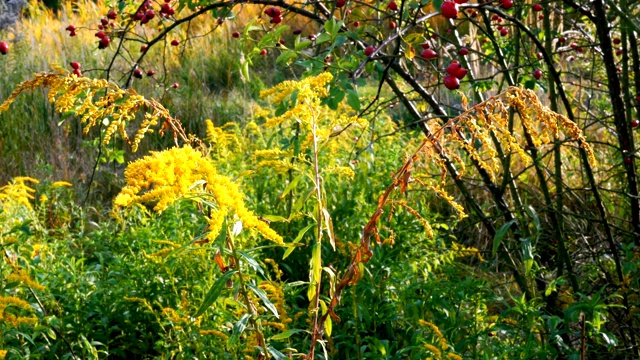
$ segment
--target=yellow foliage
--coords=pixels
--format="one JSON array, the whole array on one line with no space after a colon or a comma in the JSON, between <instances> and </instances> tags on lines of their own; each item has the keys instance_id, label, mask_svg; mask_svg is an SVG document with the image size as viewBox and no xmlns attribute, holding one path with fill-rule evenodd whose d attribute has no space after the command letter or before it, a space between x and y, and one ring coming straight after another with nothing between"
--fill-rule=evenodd
<instances>
[{"instance_id":1,"label":"yellow foliage","mask_svg":"<svg viewBox=\"0 0 640 360\"><path fill-rule=\"evenodd\" d=\"M254 229L266 238L278 244L284 244L282 237L276 233L264 222L245 207L243 195L240 191L238 185L225 176L217 174L213 163L193 148L188 146L180 148L176 147L168 150L153 153L129 164L125 171L126 185L116 197L113 204L117 207L127 207L141 203L155 203L154 210L161 212L180 198L199 195L209 195L213 197L217 205L209 217L209 239L214 240L220 232L225 215L232 213L236 215L242 222L244 228Z\"/></svg>"}]
</instances>

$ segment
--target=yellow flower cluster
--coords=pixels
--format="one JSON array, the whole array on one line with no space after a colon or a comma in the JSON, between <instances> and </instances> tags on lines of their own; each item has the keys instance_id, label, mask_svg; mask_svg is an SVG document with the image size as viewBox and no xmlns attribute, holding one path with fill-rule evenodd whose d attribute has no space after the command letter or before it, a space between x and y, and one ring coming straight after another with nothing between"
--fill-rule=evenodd
<instances>
[{"instance_id":1,"label":"yellow flower cluster","mask_svg":"<svg viewBox=\"0 0 640 360\"><path fill-rule=\"evenodd\" d=\"M326 86L334 77L329 73L322 73L321 75L308 77L300 81L285 81L271 88L260 93L260 98L271 98L274 104L279 104L295 93L296 97L295 105L290 109L281 115L268 119L264 126L271 127L275 127L279 125L284 121L288 119L294 119L302 124L310 125L317 114L312 113L313 109L319 108L321 99L328 95Z\"/></svg>"},{"instance_id":2,"label":"yellow flower cluster","mask_svg":"<svg viewBox=\"0 0 640 360\"><path fill-rule=\"evenodd\" d=\"M154 210L163 211L178 199L186 196L203 195L211 195L215 200L217 208L213 210L208 220L209 224L209 239L214 240L222 228L225 216L231 213L236 215L242 222L244 228L254 229L266 238L280 244L284 244L283 239L264 222L247 209L244 203L244 197L240 191L238 185L225 176L217 174L212 162L193 148L187 146L180 148L176 147L162 152L157 152L129 164L125 171L126 185L116 197L113 204L117 207L126 207L139 203L156 203Z\"/></svg>"},{"instance_id":3,"label":"yellow flower cluster","mask_svg":"<svg viewBox=\"0 0 640 360\"><path fill-rule=\"evenodd\" d=\"M205 140L211 144L211 152L217 156L223 158L227 157L232 151L236 150L237 152L241 152L241 144L235 132L229 131L225 131L225 127L216 127L210 119L205 120L206 126L206 136Z\"/></svg>"},{"instance_id":4,"label":"yellow flower cluster","mask_svg":"<svg viewBox=\"0 0 640 360\"><path fill-rule=\"evenodd\" d=\"M17 282L22 283L27 286L36 290L43 291L47 288L36 282L28 275L23 271L19 269L14 269L14 272L8 275L7 275L6 279L11 282Z\"/></svg>"},{"instance_id":5,"label":"yellow flower cluster","mask_svg":"<svg viewBox=\"0 0 640 360\"><path fill-rule=\"evenodd\" d=\"M7 323L13 327L17 327L21 325L34 325L37 321L37 317L30 317L20 316L7 312L8 307L15 308L23 310L28 312L32 312L33 310L29 304L25 301L16 297L10 296L0 296L0 323Z\"/></svg>"},{"instance_id":6,"label":"yellow flower cluster","mask_svg":"<svg viewBox=\"0 0 640 360\"><path fill-rule=\"evenodd\" d=\"M458 253L463 256L473 256L477 257L480 262L483 262L484 260L478 249L474 247L467 247L463 245L454 242L453 241L452 246L453 251Z\"/></svg>"},{"instance_id":7,"label":"yellow flower cluster","mask_svg":"<svg viewBox=\"0 0 640 360\"><path fill-rule=\"evenodd\" d=\"M7 354L7 350L0 350L0 359L5 359L5 358Z\"/></svg>"},{"instance_id":8,"label":"yellow flower cluster","mask_svg":"<svg viewBox=\"0 0 640 360\"><path fill-rule=\"evenodd\" d=\"M54 182L51 186L51 188L66 187L70 187L74 186L70 183L65 181L56 181L58 182Z\"/></svg>"},{"instance_id":9,"label":"yellow flower cluster","mask_svg":"<svg viewBox=\"0 0 640 360\"><path fill-rule=\"evenodd\" d=\"M420 319L419 321L420 325L428 327L431 331L435 337L442 350L447 350L449 347L446 340L441 332L438 327L434 324L430 322ZM437 357L439 358L440 356L439 351ZM428 345L431 346L433 345Z\"/></svg>"},{"instance_id":10,"label":"yellow flower cluster","mask_svg":"<svg viewBox=\"0 0 640 360\"><path fill-rule=\"evenodd\" d=\"M203 336L213 335L221 338L226 341L228 339L228 335L221 331L213 329L209 330L199 330L199 334Z\"/></svg>"},{"instance_id":11,"label":"yellow flower cluster","mask_svg":"<svg viewBox=\"0 0 640 360\"><path fill-rule=\"evenodd\" d=\"M263 289L267 294L268 298L269 298L276 308L280 317L279 322L269 322L268 325L276 328L281 331L285 330L289 323L293 321L289 316L285 306L285 297L281 287L277 283L264 281L265 282L260 283L259 288Z\"/></svg>"},{"instance_id":12,"label":"yellow flower cluster","mask_svg":"<svg viewBox=\"0 0 640 360\"><path fill-rule=\"evenodd\" d=\"M126 297L126 296L122 298L126 301L133 302L137 302L143 305L143 306L148 313L154 314L154 312L153 308L147 299L142 298L138 297Z\"/></svg>"},{"instance_id":13,"label":"yellow flower cluster","mask_svg":"<svg viewBox=\"0 0 640 360\"><path fill-rule=\"evenodd\" d=\"M29 91L42 87L49 88L48 100L54 104L57 112L62 113L72 112L81 117L81 123L85 125L83 132L86 136L89 130L106 119L108 123L103 140L103 144L109 144L114 133L119 132L122 138L130 145L133 152L137 150L139 144L146 132L151 132L151 127L156 126L161 119L170 127L186 140L180 124L176 119L172 118L168 110L155 100L147 100L132 89L123 90L115 84L102 79L93 79L85 77L78 77L55 65L56 72L35 74L33 79L22 82L0 107L0 113L6 111L9 107L22 92ZM136 119L136 113L145 108L149 109L145 116L132 142L126 131L127 125Z\"/></svg>"},{"instance_id":14,"label":"yellow flower cluster","mask_svg":"<svg viewBox=\"0 0 640 360\"><path fill-rule=\"evenodd\" d=\"M38 180L28 177L16 177L7 185L0 188L0 204L1 202L6 213L11 206L23 206L30 210L34 210L30 201L34 199L35 190L27 185L26 186L27 181L38 185Z\"/></svg>"}]
</instances>

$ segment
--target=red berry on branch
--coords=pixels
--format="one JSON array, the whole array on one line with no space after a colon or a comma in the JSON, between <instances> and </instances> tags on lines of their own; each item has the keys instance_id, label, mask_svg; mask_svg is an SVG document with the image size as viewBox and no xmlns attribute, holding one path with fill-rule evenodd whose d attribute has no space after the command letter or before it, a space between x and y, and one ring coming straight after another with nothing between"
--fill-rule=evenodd
<instances>
[{"instance_id":1,"label":"red berry on branch","mask_svg":"<svg viewBox=\"0 0 640 360\"><path fill-rule=\"evenodd\" d=\"M356 21L353 23L353 27L356 28L360 26L360 22L358 21Z\"/></svg>"},{"instance_id":2,"label":"red berry on branch","mask_svg":"<svg viewBox=\"0 0 640 360\"><path fill-rule=\"evenodd\" d=\"M465 47L464 47L459 50L459 55L464 56L468 55L469 54L469 50Z\"/></svg>"},{"instance_id":3,"label":"red berry on branch","mask_svg":"<svg viewBox=\"0 0 640 360\"><path fill-rule=\"evenodd\" d=\"M302 33L302 29L300 28L296 28L293 32L294 35L300 35Z\"/></svg>"},{"instance_id":4,"label":"red berry on branch","mask_svg":"<svg viewBox=\"0 0 640 360\"><path fill-rule=\"evenodd\" d=\"M503 9L507 10L513 7L514 3L512 0L500 0L501 5L500 5Z\"/></svg>"},{"instance_id":5,"label":"red berry on branch","mask_svg":"<svg viewBox=\"0 0 640 360\"><path fill-rule=\"evenodd\" d=\"M240 37L240 33L236 31L237 32L233 32L232 35L233 38L238 38Z\"/></svg>"},{"instance_id":6,"label":"red berry on branch","mask_svg":"<svg viewBox=\"0 0 640 360\"><path fill-rule=\"evenodd\" d=\"M0 54L5 55L8 53L9 49L9 45L6 42L2 41L4 42L0 42Z\"/></svg>"},{"instance_id":7,"label":"red berry on branch","mask_svg":"<svg viewBox=\"0 0 640 360\"><path fill-rule=\"evenodd\" d=\"M102 18L101 21L101 25L103 26L107 26L108 24L108 19L104 18Z\"/></svg>"},{"instance_id":8,"label":"red berry on branch","mask_svg":"<svg viewBox=\"0 0 640 360\"><path fill-rule=\"evenodd\" d=\"M430 60L434 59L438 57L437 53L434 50L430 49L426 49L421 52L421 57L425 59Z\"/></svg>"},{"instance_id":9,"label":"red berry on branch","mask_svg":"<svg viewBox=\"0 0 640 360\"><path fill-rule=\"evenodd\" d=\"M78 62L71 62L70 65L72 68L72 69L76 70L81 68L81 64Z\"/></svg>"},{"instance_id":10,"label":"red berry on branch","mask_svg":"<svg viewBox=\"0 0 640 360\"><path fill-rule=\"evenodd\" d=\"M625 158L624 161L625 165L630 165L632 164L632 160L629 156L628 158Z\"/></svg>"},{"instance_id":11,"label":"red berry on branch","mask_svg":"<svg viewBox=\"0 0 640 360\"><path fill-rule=\"evenodd\" d=\"M509 30L506 28L504 28L500 30L500 35L503 36L503 37L508 35L509 34Z\"/></svg>"},{"instance_id":12,"label":"red berry on branch","mask_svg":"<svg viewBox=\"0 0 640 360\"><path fill-rule=\"evenodd\" d=\"M441 11L440 11L443 16L448 19L455 19L458 15L458 13L457 4L451 1L444 1L441 6Z\"/></svg>"},{"instance_id":13,"label":"red berry on branch","mask_svg":"<svg viewBox=\"0 0 640 360\"><path fill-rule=\"evenodd\" d=\"M373 46L367 46L364 52L365 56L369 57L370 56L374 53L375 49L375 47Z\"/></svg>"},{"instance_id":14,"label":"red berry on branch","mask_svg":"<svg viewBox=\"0 0 640 360\"><path fill-rule=\"evenodd\" d=\"M104 31L99 31L95 33L95 37L99 38L101 39L105 37L106 35Z\"/></svg>"},{"instance_id":15,"label":"red berry on branch","mask_svg":"<svg viewBox=\"0 0 640 360\"><path fill-rule=\"evenodd\" d=\"M78 77L82 77L82 71L81 73L80 69L74 69L72 72L72 74L74 74Z\"/></svg>"},{"instance_id":16,"label":"red berry on branch","mask_svg":"<svg viewBox=\"0 0 640 360\"><path fill-rule=\"evenodd\" d=\"M107 14L107 18L113 20L115 20L117 17L117 12L114 10L110 10Z\"/></svg>"},{"instance_id":17,"label":"red berry on branch","mask_svg":"<svg viewBox=\"0 0 640 360\"><path fill-rule=\"evenodd\" d=\"M634 128L638 127L640 124L640 120L636 120L638 119L634 120L631 123L631 127Z\"/></svg>"},{"instance_id":18,"label":"red berry on branch","mask_svg":"<svg viewBox=\"0 0 640 360\"><path fill-rule=\"evenodd\" d=\"M391 1L388 5L387 8L392 11L396 11L398 10L398 6L396 2L395 1Z\"/></svg>"},{"instance_id":19,"label":"red berry on branch","mask_svg":"<svg viewBox=\"0 0 640 360\"><path fill-rule=\"evenodd\" d=\"M455 90L459 88L460 87L460 83L458 78L452 75L446 75L443 80L443 83L447 89L451 90Z\"/></svg>"},{"instance_id":20,"label":"red berry on branch","mask_svg":"<svg viewBox=\"0 0 640 360\"><path fill-rule=\"evenodd\" d=\"M180 43L181 42L177 39L175 39L171 41L171 45L174 46L178 46Z\"/></svg>"},{"instance_id":21,"label":"red berry on branch","mask_svg":"<svg viewBox=\"0 0 640 360\"><path fill-rule=\"evenodd\" d=\"M105 36L101 38L99 42L99 49L103 49L108 47L111 41L111 39L107 36Z\"/></svg>"},{"instance_id":22,"label":"red berry on branch","mask_svg":"<svg viewBox=\"0 0 640 360\"><path fill-rule=\"evenodd\" d=\"M538 52L537 54L536 52L536 56L538 59L542 59L543 58L543 54L542 52Z\"/></svg>"},{"instance_id":23,"label":"red berry on branch","mask_svg":"<svg viewBox=\"0 0 640 360\"><path fill-rule=\"evenodd\" d=\"M75 32L76 28L74 25L68 25L65 30L73 32Z\"/></svg>"},{"instance_id":24,"label":"red berry on branch","mask_svg":"<svg viewBox=\"0 0 640 360\"><path fill-rule=\"evenodd\" d=\"M138 69L135 69L133 72L133 76L136 78L141 79L143 77L142 70Z\"/></svg>"},{"instance_id":25,"label":"red berry on branch","mask_svg":"<svg viewBox=\"0 0 640 360\"><path fill-rule=\"evenodd\" d=\"M148 48L148 46L146 45L142 45L140 49L141 52L145 52Z\"/></svg>"},{"instance_id":26,"label":"red berry on branch","mask_svg":"<svg viewBox=\"0 0 640 360\"><path fill-rule=\"evenodd\" d=\"M557 40L562 44L566 42L566 38L562 36Z\"/></svg>"},{"instance_id":27,"label":"red berry on branch","mask_svg":"<svg viewBox=\"0 0 640 360\"><path fill-rule=\"evenodd\" d=\"M454 76L459 79L462 79L467 75L468 71L466 68L462 67L460 67L457 72Z\"/></svg>"},{"instance_id":28,"label":"red berry on branch","mask_svg":"<svg viewBox=\"0 0 640 360\"><path fill-rule=\"evenodd\" d=\"M316 35L314 34L310 34L308 37L310 41L315 41L316 39Z\"/></svg>"},{"instance_id":29,"label":"red berry on branch","mask_svg":"<svg viewBox=\"0 0 640 360\"><path fill-rule=\"evenodd\" d=\"M390 21L389 25L390 29L395 29L397 26L395 22L391 21Z\"/></svg>"},{"instance_id":30,"label":"red berry on branch","mask_svg":"<svg viewBox=\"0 0 640 360\"><path fill-rule=\"evenodd\" d=\"M179 84L177 83L173 83L172 86L174 89L178 89L179 88Z\"/></svg>"},{"instance_id":31,"label":"red berry on branch","mask_svg":"<svg viewBox=\"0 0 640 360\"><path fill-rule=\"evenodd\" d=\"M153 77L151 76L155 75L155 71L152 69L151 69L147 71L147 76L149 77Z\"/></svg>"},{"instance_id":32,"label":"red berry on branch","mask_svg":"<svg viewBox=\"0 0 640 360\"><path fill-rule=\"evenodd\" d=\"M343 6L346 4L346 0L337 0L336 5L337 8L345 7Z\"/></svg>"},{"instance_id":33,"label":"red berry on branch","mask_svg":"<svg viewBox=\"0 0 640 360\"><path fill-rule=\"evenodd\" d=\"M447 66L446 72L451 75L456 75L461 67L463 66L457 61L456 60L452 61L448 67Z\"/></svg>"},{"instance_id":34,"label":"red berry on branch","mask_svg":"<svg viewBox=\"0 0 640 360\"><path fill-rule=\"evenodd\" d=\"M144 15L146 18L150 20L154 18L155 17L155 13L154 10L148 10Z\"/></svg>"},{"instance_id":35,"label":"red berry on branch","mask_svg":"<svg viewBox=\"0 0 640 360\"><path fill-rule=\"evenodd\" d=\"M270 22L273 24L279 24L282 20L283 19L279 16L276 16L272 18Z\"/></svg>"},{"instance_id":36,"label":"red berry on branch","mask_svg":"<svg viewBox=\"0 0 640 360\"><path fill-rule=\"evenodd\" d=\"M613 44L617 45L621 43L621 39L619 38L614 38L613 40Z\"/></svg>"},{"instance_id":37,"label":"red berry on branch","mask_svg":"<svg viewBox=\"0 0 640 360\"><path fill-rule=\"evenodd\" d=\"M428 49L430 48L430 44L428 41L422 44L421 45L422 48L424 49Z\"/></svg>"},{"instance_id":38,"label":"red berry on branch","mask_svg":"<svg viewBox=\"0 0 640 360\"><path fill-rule=\"evenodd\" d=\"M262 49L260 53L261 56L265 56L267 55L267 51L266 49Z\"/></svg>"},{"instance_id":39,"label":"red berry on branch","mask_svg":"<svg viewBox=\"0 0 640 360\"><path fill-rule=\"evenodd\" d=\"M543 73L541 69L536 69L533 74L534 78L538 80L542 78L543 74Z\"/></svg>"},{"instance_id":40,"label":"red berry on branch","mask_svg":"<svg viewBox=\"0 0 640 360\"><path fill-rule=\"evenodd\" d=\"M265 9L265 14L272 18L281 15L281 11L278 8L272 7Z\"/></svg>"},{"instance_id":41,"label":"red berry on branch","mask_svg":"<svg viewBox=\"0 0 640 360\"><path fill-rule=\"evenodd\" d=\"M534 4L532 8L533 11L535 12L539 12L543 10L543 6L540 4Z\"/></svg>"}]
</instances>

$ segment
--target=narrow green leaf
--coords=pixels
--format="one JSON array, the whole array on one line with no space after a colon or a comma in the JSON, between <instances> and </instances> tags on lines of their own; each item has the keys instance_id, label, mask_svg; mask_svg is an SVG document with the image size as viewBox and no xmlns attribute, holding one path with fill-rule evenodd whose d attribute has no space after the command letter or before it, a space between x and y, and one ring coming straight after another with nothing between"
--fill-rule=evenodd
<instances>
[{"instance_id":1,"label":"narrow green leaf","mask_svg":"<svg viewBox=\"0 0 640 360\"><path fill-rule=\"evenodd\" d=\"M277 318L279 318L279 315L275 306L268 298L266 293L261 289L251 284L247 284L248 287L252 289L252 290L262 301L266 308L267 307L276 317Z\"/></svg>"},{"instance_id":2,"label":"narrow green leaf","mask_svg":"<svg viewBox=\"0 0 640 360\"><path fill-rule=\"evenodd\" d=\"M515 219L504 224L495 234L493 242L492 255L495 255L504 237L509 229L516 221Z\"/></svg>"},{"instance_id":3,"label":"narrow green leaf","mask_svg":"<svg viewBox=\"0 0 640 360\"><path fill-rule=\"evenodd\" d=\"M303 175L298 175L287 185L280 196L280 198L283 198L296 187L299 182L303 177Z\"/></svg>"},{"instance_id":4,"label":"narrow green leaf","mask_svg":"<svg viewBox=\"0 0 640 360\"><path fill-rule=\"evenodd\" d=\"M233 331L232 335L230 336L228 341L227 344L229 347L233 346L239 339L240 335L243 333L250 318L250 314L246 312L243 316L239 321L234 324Z\"/></svg>"},{"instance_id":5,"label":"narrow green leaf","mask_svg":"<svg viewBox=\"0 0 640 360\"><path fill-rule=\"evenodd\" d=\"M316 44L319 44L330 41L332 36L326 33L322 33L315 39Z\"/></svg>"},{"instance_id":6,"label":"narrow green leaf","mask_svg":"<svg viewBox=\"0 0 640 360\"><path fill-rule=\"evenodd\" d=\"M305 331L304 330L298 329L290 329L288 330L283 332L279 334L275 335L270 338L270 340L275 341L277 341L287 339L294 334L301 332Z\"/></svg>"},{"instance_id":7,"label":"narrow green leaf","mask_svg":"<svg viewBox=\"0 0 640 360\"><path fill-rule=\"evenodd\" d=\"M298 235L296 237L290 244L290 246L285 252L282 259L284 260L285 259L292 253L296 246L293 244L297 244L301 240L308 230L315 226L317 224L311 224L299 231Z\"/></svg>"},{"instance_id":8,"label":"narrow green leaf","mask_svg":"<svg viewBox=\"0 0 640 360\"><path fill-rule=\"evenodd\" d=\"M356 111L360 111L360 106L361 106L360 102L359 97L356 91L347 91L347 101L350 106Z\"/></svg>"},{"instance_id":9,"label":"narrow green leaf","mask_svg":"<svg viewBox=\"0 0 640 360\"><path fill-rule=\"evenodd\" d=\"M264 271L263 270L259 263L252 257L248 254L240 250L235 250L246 259L248 264L258 272L264 277L265 277Z\"/></svg>"},{"instance_id":10,"label":"narrow green leaf","mask_svg":"<svg viewBox=\"0 0 640 360\"><path fill-rule=\"evenodd\" d=\"M237 271L229 271L225 273L219 278L218 278L209 291L206 296L197 312L196 311L195 318L203 314L217 299L225 287L227 282Z\"/></svg>"},{"instance_id":11,"label":"narrow green leaf","mask_svg":"<svg viewBox=\"0 0 640 360\"><path fill-rule=\"evenodd\" d=\"M283 64L288 64L289 62L297 57L297 53L295 51L291 50L286 50L281 53L276 60L276 64L285 63Z\"/></svg>"},{"instance_id":12,"label":"narrow green leaf","mask_svg":"<svg viewBox=\"0 0 640 360\"><path fill-rule=\"evenodd\" d=\"M298 43L296 43L294 48L296 51L300 51L305 49L311 45L313 43L310 41L303 41Z\"/></svg>"}]
</instances>

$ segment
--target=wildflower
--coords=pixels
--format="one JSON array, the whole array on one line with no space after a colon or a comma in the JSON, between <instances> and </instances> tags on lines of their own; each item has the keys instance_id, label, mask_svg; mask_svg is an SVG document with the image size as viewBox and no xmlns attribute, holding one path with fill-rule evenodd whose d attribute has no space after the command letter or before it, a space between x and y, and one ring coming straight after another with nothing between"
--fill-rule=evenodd
<instances>
[{"instance_id":1,"label":"wildflower","mask_svg":"<svg viewBox=\"0 0 640 360\"><path fill-rule=\"evenodd\" d=\"M51 186L51 188L62 187L70 187L74 186L70 183L65 181L56 181L58 182L54 182Z\"/></svg>"},{"instance_id":2,"label":"wildflower","mask_svg":"<svg viewBox=\"0 0 640 360\"><path fill-rule=\"evenodd\" d=\"M434 356L438 359L442 358L441 357L441 351L434 346L429 344L424 344L423 346L429 351L434 354Z\"/></svg>"},{"instance_id":3,"label":"wildflower","mask_svg":"<svg viewBox=\"0 0 640 360\"><path fill-rule=\"evenodd\" d=\"M40 291L44 291L46 288L33 280L23 271L19 269L15 269L13 273L9 274L6 278L8 281L15 282L19 282L24 284L27 286Z\"/></svg>"},{"instance_id":4,"label":"wildflower","mask_svg":"<svg viewBox=\"0 0 640 360\"><path fill-rule=\"evenodd\" d=\"M259 220L244 204L244 198L238 186L227 177L217 174L212 162L203 157L201 153L190 147L186 146L181 148L176 147L165 151L153 153L128 165L125 171L126 185L116 197L113 204L117 207L127 207L137 203L155 203L154 210L160 212L179 199L186 196L205 195L212 195L217 205L209 218L209 239L214 240L221 229L225 216L230 213L234 213L242 222L244 228L254 229L266 238L280 244L284 244L283 239L264 222Z\"/></svg>"}]
</instances>

